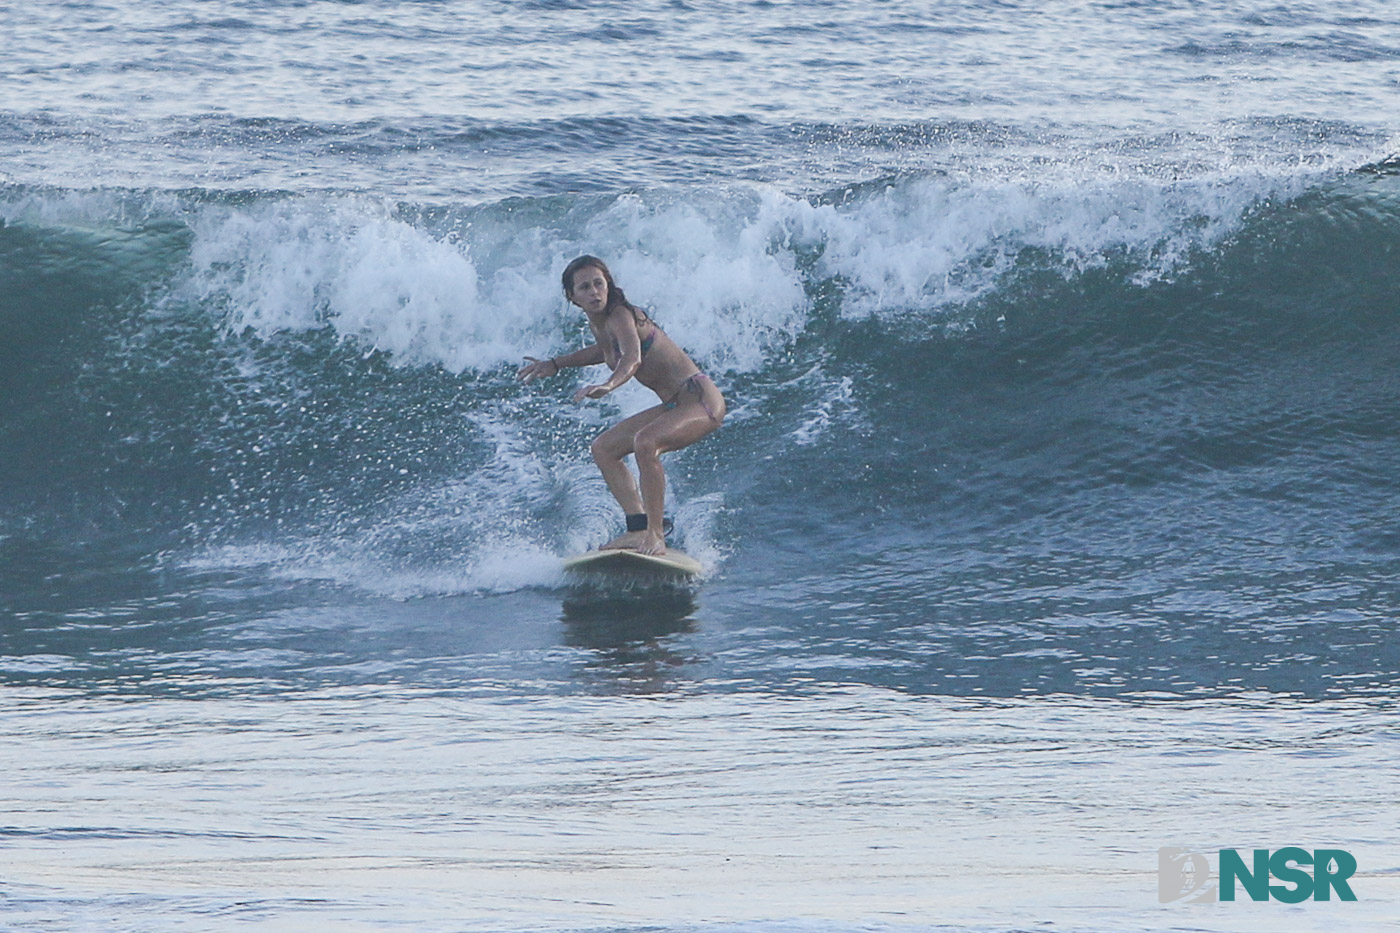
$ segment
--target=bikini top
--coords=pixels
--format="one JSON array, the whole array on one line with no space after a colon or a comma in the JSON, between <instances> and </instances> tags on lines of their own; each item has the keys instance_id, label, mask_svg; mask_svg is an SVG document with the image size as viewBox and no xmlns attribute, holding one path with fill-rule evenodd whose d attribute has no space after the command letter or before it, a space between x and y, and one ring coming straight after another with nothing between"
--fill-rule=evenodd
<instances>
[{"instance_id":1,"label":"bikini top","mask_svg":"<svg viewBox=\"0 0 1400 933\"><path fill-rule=\"evenodd\" d=\"M644 357L653 344L659 329L655 322L651 322L651 331L645 338L640 341L640 353ZM615 353L619 356L621 355L621 350L619 341L614 337L613 344Z\"/></svg>"}]
</instances>

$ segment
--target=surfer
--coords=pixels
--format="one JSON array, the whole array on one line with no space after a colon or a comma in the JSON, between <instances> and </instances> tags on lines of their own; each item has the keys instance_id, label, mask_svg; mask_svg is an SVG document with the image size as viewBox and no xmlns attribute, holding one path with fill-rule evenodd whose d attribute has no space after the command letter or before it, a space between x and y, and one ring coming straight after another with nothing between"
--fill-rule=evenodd
<instances>
[{"instance_id":1,"label":"surfer","mask_svg":"<svg viewBox=\"0 0 1400 933\"><path fill-rule=\"evenodd\" d=\"M633 378L657 394L662 403L630 416L596 437L590 449L609 489L625 512L627 532L604 545L602 549L632 549L644 554L660 555L666 552L663 529L665 478L660 455L687 447L721 427L727 405L718 388L674 341L641 309L630 303L602 260L586 254L571 261L561 275L565 298L584 311L595 342L588 347L547 360L525 357L528 362L517 374L525 383L558 374L562 369L606 363L613 371L606 381L579 387L572 400L601 399ZM635 455L641 489L623 459Z\"/></svg>"}]
</instances>

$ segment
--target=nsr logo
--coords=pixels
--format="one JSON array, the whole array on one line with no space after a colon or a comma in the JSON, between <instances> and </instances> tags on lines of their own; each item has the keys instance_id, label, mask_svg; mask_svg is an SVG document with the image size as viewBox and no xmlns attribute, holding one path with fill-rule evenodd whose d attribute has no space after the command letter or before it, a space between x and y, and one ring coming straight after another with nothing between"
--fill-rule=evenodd
<instances>
[{"instance_id":1,"label":"nsr logo","mask_svg":"<svg viewBox=\"0 0 1400 933\"><path fill-rule=\"evenodd\" d=\"M1210 867L1204 855L1179 847L1159 848L1159 902L1214 903L1235 901L1237 883L1253 901L1266 901L1271 897L1284 903L1298 903L1311 898L1315 901L1331 901L1333 890L1341 901L1355 901L1356 897L1347 882L1357 870L1357 862L1350 853L1339 849L1317 849L1312 852L1298 847L1287 847L1271 852L1266 849L1253 849L1252 866L1247 866L1236 849L1219 849L1219 884L1212 885ZM1270 877L1284 883L1270 885ZM1312 866L1311 874L1304 866Z\"/></svg>"}]
</instances>

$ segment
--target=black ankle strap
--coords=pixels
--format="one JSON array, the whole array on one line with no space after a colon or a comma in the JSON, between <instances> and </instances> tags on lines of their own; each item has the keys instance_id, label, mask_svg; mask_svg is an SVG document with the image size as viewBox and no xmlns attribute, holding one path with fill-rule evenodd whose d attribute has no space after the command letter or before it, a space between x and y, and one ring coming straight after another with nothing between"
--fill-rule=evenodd
<instances>
[{"instance_id":1,"label":"black ankle strap","mask_svg":"<svg viewBox=\"0 0 1400 933\"><path fill-rule=\"evenodd\" d=\"M648 519L646 513L639 513L637 514L628 514L626 517L626 527L628 532L643 531L648 530Z\"/></svg>"}]
</instances>

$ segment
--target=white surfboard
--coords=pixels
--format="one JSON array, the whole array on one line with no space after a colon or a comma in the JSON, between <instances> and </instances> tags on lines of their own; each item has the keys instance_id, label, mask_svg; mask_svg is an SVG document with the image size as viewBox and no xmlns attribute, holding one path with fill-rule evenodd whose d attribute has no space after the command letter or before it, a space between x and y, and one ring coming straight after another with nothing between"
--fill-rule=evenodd
<instances>
[{"instance_id":1,"label":"white surfboard","mask_svg":"<svg viewBox=\"0 0 1400 933\"><path fill-rule=\"evenodd\" d=\"M685 578L697 576L703 572L703 567L698 560L674 548L668 548L664 555L645 555L633 550L619 549L593 550L566 558L564 564L564 571L579 574L616 574L637 577Z\"/></svg>"}]
</instances>

